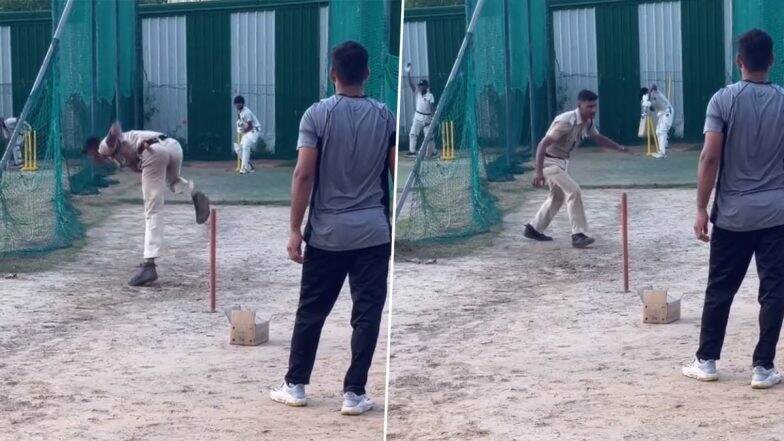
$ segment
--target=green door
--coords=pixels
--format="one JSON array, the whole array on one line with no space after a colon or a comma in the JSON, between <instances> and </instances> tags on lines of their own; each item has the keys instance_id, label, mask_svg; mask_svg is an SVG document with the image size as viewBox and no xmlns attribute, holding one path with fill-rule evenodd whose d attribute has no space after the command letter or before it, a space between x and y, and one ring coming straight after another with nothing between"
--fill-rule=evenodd
<instances>
[{"instance_id":1,"label":"green door","mask_svg":"<svg viewBox=\"0 0 784 441\"><path fill-rule=\"evenodd\" d=\"M722 3L712 0L681 0L681 20L684 91L684 138L688 140L697 140L702 138L702 134L707 103L715 92L724 86L724 45L716 42L724 42L724 31Z\"/></svg>"},{"instance_id":2,"label":"green door","mask_svg":"<svg viewBox=\"0 0 784 441\"><path fill-rule=\"evenodd\" d=\"M228 159L232 157L230 123L231 119L230 38L230 22L228 13L224 12L189 13L186 23L187 56L188 104L188 136L187 145L183 148L186 159L209 160Z\"/></svg>"},{"instance_id":3,"label":"green door","mask_svg":"<svg viewBox=\"0 0 784 441\"><path fill-rule=\"evenodd\" d=\"M296 157L299 122L306 109L319 99L319 14L318 7L309 5L293 8L284 8L276 11L276 37L275 92L276 157L289 158Z\"/></svg>"},{"instance_id":4,"label":"green door","mask_svg":"<svg viewBox=\"0 0 784 441\"><path fill-rule=\"evenodd\" d=\"M638 95L640 87L638 24L638 6L636 2L626 2L596 6L597 55L600 123L600 132L618 142L635 142L639 121L639 102Z\"/></svg>"},{"instance_id":5,"label":"green door","mask_svg":"<svg viewBox=\"0 0 784 441\"><path fill-rule=\"evenodd\" d=\"M51 21L41 20L22 22L12 24L10 29L11 35L12 81L13 85L12 96L13 111L14 115L19 115L28 97L50 43L52 34Z\"/></svg>"}]
</instances>

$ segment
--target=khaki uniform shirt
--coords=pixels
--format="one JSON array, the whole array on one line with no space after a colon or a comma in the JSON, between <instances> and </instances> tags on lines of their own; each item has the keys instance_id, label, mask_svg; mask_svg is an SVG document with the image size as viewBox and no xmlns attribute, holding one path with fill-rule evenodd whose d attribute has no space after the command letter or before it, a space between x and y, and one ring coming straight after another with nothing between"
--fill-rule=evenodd
<instances>
[{"instance_id":1,"label":"khaki uniform shirt","mask_svg":"<svg viewBox=\"0 0 784 441\"><path fill-rule=\"evenodd\" d=\"M546 149L546 156L564 160L568 160L572 151L577 148L583 139L587 138L599 133L592 120L583 121L579 112L579 108L574 110L565 112L557 116L553 121L546 135L556 141Z\"/></svg>"}]
</instances>

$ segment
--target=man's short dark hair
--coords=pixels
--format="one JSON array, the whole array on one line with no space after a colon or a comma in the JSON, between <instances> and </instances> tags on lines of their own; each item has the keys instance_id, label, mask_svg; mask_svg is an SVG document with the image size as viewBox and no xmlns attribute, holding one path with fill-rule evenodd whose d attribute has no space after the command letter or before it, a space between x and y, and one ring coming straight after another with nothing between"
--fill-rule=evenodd
<instances>
[{"instance_id":1,"label":"man's short dark hair","mask_svg":"<svg viewBox=\"0 0 784 441\"><path fill-rule=\"evenodd\" d=\"M100 142L99 138L95 137L89 137L85 142L84 146L81 153L85 154L93 150L97 151L99 147Z\"/></svg>"},{"instance_id":2,"label":"man's short dark hair","mask_svg":"<svg viewBox=\"0 0 784 441\"><path fill-rule=\"evenodd\" d=\"M642 87L640 90L639 95L639 99L642 99L643 96L647 94L648 94L649 90L647 87Z\"/></svg>"},{"instance_id":3,"label":"man's short dark hair","mask_svg":"<svg viewBox=\"0 0 784 441\"><path fill-rule=\"evenodd\" d=\"M578 93L577 100L583 102L595 101L598 99L598 95L590 90L584 89Z\"/></svg>"},{"instance_id":4,"label":"man's short dark hair","mask_svg":"<svg viewBox=\"0 0 784 441\"><path fill-rule=\"evenodd\" d=\"M366 80L368 72L368 52L362 45L354 41L346 41L333 49L331 57L332 65L336 72L338 79L346 85L360 85Z\"/></svg>"},{"instance_id":5,"label":"man's short dark hair","mask_svg":"<svg viewBox=\"0 0 784 441\"><path fill-rule=\"evenodd\" d=\"M233 103L236 104L245 104L245 100L243 96L242 95L238 95L234 98Z\"/></svg>"},{"instance_id":6,"label":"man's short dark hair","mask_svg":"<svg viewBox=\"0 0 784 441\"><path fill-rule=\"evenodd\" d=\"M746 69L752 72L766 71L772 63L773 57L773 41L769 34L762 30L755 28L741 35L738 39L738 52L742 62Z\"/></svg>"}]
</instances>

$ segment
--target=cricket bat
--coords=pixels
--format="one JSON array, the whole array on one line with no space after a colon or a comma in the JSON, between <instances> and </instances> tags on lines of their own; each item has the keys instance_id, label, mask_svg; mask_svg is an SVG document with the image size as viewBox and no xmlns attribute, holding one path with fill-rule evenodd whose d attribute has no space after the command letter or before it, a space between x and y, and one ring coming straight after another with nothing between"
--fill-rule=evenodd
<instances>
[{"instance_id":1,"label":"cricket bat","mask_svg":"<svg viewBox=\"0 0 784 441\"><path fill-rule=\"evenodd\" d=\"M646 131L647 123L646 125L647 117L644 113L640 119L638 131L638 134L637 134L639 138L645 138L646 136Z\"/></svg>"}]
</instances>

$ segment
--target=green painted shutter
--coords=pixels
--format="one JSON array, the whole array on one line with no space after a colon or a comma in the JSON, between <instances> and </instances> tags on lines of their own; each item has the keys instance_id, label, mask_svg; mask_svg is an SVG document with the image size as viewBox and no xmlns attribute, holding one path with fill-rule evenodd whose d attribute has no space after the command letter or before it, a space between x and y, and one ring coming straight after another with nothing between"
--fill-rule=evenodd
<instances>
[{"instance_id":1,"label":"green painted shutter","mask_svg":"<svg viewBox=\"0 0 784 441\"><path fill-rule=\"evenodd\" d=\"M275 35L276 53L275 76L276 92L275 96L276 116L276 157L293 158L296 154L299 122L306 109L319 99L319 11L317 6L306 5L301 7L280 9L276 11Z\"/></svg>"},{"instance_id":2,"label":"green painted shutter","mask_svg":"<svg viewBox=\"0 0 784 441\"><path fill-rule=\"evenodd\" d=\"M230 45L230 25L229 14L225 11L192 13L188 15L186 23L188 99L188 142L185 148L185 158L190 159L207 160L228 159L233 156L231 145L231 110Z\"/></svg>"},{"instance_id":3,"label":"green painted shutter","mask_svg":"<svg viewBox=\"0 0 784 441\"><path fill-rule=\"evenodd\" d=\"M11 24L11 37L13 97L13 110L15 116L20 114L31 89L51 40L52 30L50 21L30 21Z\"/></svg>"},{"instance_id":4,"label":"green painted shutter","mask_svg":"<svg viewBox=\"0 0 784 441\"><path fill-rule=\"evenodd\" d=\"M465 13L432 17L426 20L429 79L432 92L438 100L440 97L465 35L466 24Z\"/></svg>"},{"instance_id":5,"label":"green painted shutter","mask_svg":"<svg viewBox=\"0 0 784 441\"><path fill-rule=\"evenodd\" d=\"M636 140L639 117L639 105L638 94L640 87L638 26L638 7L636 2L596 5L597 61L599 84L599 92L600 132L618 142L631 142Z\"/></svg>"},{"instance_id":6,"label":"green painted shutter","mask_svg":"<svg viewBox=\"0 0 784 441\"><path fill-rule=\"evenodd\" d=\"M724 31L722 2L711 0L681 0L682 44L684 91L684 138L694 140L702 138L706 107L713 94L724 85Z\"/></svg>"}]
</instances>

